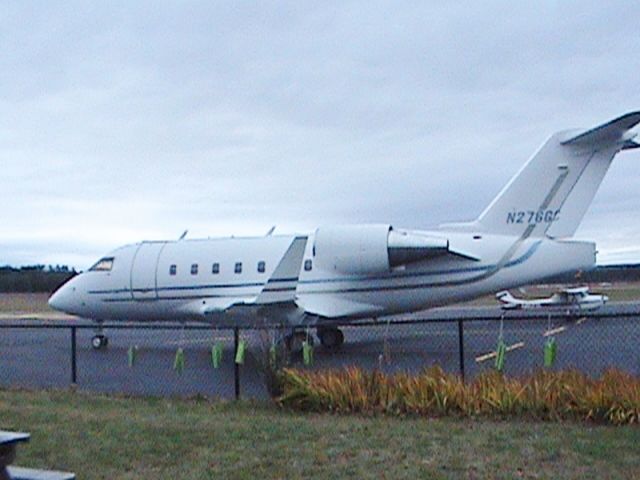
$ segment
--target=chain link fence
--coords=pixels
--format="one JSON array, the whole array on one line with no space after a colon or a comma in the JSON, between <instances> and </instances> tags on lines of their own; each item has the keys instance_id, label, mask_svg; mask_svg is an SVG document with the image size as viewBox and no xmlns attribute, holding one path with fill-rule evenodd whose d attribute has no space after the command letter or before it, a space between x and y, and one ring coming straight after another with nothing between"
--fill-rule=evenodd
<instances>
[{"instance_id":1,"label":"chain link fence","mask_svg":"<svg viewBox=\"0 0 640 480\"><path fill-rule=\"evenodd\" d=\"M109 346L95 351L90 344L96 326L86 323L25 322L0 324L0 385L33 388L63 388L73 383L82 390L156 396L204 396L218 398L266 398L269 394L269 364L275 351L281 363L302 368L321 369L355 366L366 369L379 369L384 372L415 372L437 364L447 372L459 374L468 379L495 367L498 343L504 342L505 350L502 368L507 375L520 375L539 368L574 368L594 376L611 367L640 375L640 326L637 313L628 306L617 311L570 318L560 315L551 316L521 312L504 314L494 309L473 309L473 315L457 314L455 318L435 312L428 317L410 317L336 325L344 334L344 345L334 349L323 347L315 336L315 328L298 329L304 339L314 340L312 359L299 353L282 354L286 336L291 333L291 327L249 328L214 328L205 325L131 324L121 323L103 326L109 337ZM555 362L545 367L544 358L545 343L552 338L556 345Z\"/></svg>"}]
</instances>

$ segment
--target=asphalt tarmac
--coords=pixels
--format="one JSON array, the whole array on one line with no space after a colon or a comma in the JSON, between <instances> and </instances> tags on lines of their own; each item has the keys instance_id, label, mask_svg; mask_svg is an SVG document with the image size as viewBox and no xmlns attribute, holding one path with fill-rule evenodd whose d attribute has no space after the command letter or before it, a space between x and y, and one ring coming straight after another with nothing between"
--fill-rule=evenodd
<instances>
[{"instance_id":1,"label":"asphalt tarmac","mask_svg":"<svg viewBox=\"0 0 640 480\"><path fill-rule=\"evenodd\" d=\"M399 371L415 372L436 363L447 371L461 373L458 326L462 325L465 378L471 378L485 370L493 368L493 358L481 359L495 350L502 324L502 337L510 349L505 358L505 371L509 374L521 374L543 366L543 347L550 329L557 344L557 358L553 368L571 367L596 375L611 366L640 375L640 303L612 303L598 310L594 316L567 317L554 315L550 318L541 311L508 311L502 323L503 312L497 307L451 307L370 322L363 326L344 326L345 344L335 352L316 345L312 365L306 367L299 356L292 359L292 364L305 368L337 368L354 365L369 369L378 368L388 372ZM94 350L90 343L94 330L86 328L87 322L64 319L4 318L0 322L0 386L32 388L67 388L71 383L71 326L76 324L76 387L88 391L157 396L196 396L231 398L235 397L234 330L212 329L182 329L169 325L159 325L164 329L106 328L110 346L102 350ZM272 343L278 341L279 335L272 331L240 330L240 339L246 341L247 351L243 364L238 367L240 393L243 398L265 398L267 394L262 366L268 357L267 351ZM223 345L222 362L218 368L212 367L211 346L217 342ZM184 368L181 372L173 369L177 348L184 350ZM134 365L130 367L128 353L131 346L137 346ZM48 328L23 328L35 325ZM425 320L417 323L401 323Z\"/></svg>"}]
</instances>

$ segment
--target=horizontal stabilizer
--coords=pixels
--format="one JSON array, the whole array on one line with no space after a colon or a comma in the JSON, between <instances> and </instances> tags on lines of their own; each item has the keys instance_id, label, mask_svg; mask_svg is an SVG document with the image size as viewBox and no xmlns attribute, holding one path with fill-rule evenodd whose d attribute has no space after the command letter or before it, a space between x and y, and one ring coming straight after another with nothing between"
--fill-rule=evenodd
<instances>
[{"instance_id":1,"label":"horizontal stabilizer","mask_svg":"<svg viewBox=\"0 0 640 480\"><path fill-rule=\"evenodd\" d=\"M570 137L561 141L561 145L576 145L581 146L606 145L621 142L625 144L625 148L636 148L626 146L626 142L631 141L631 144L638 146L638 143L632 141L633 136L625 138L625 133L640 122L640 112L633 112L624 115L597 127L579 133L576 135L573 131Z\"/></svg>"}]
</instances>

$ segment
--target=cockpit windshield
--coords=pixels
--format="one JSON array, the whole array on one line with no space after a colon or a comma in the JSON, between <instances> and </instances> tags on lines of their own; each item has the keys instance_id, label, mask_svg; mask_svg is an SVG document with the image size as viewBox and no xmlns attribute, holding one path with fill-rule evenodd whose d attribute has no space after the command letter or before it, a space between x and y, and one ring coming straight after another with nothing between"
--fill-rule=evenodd
<instances>
[{"instance_id":1,"label":"cockpit windshield","mask_svg":"<svg viewBox=\"0 0 640 480\"><path fill-rule=\"evenodd\" d=\"M107 272L112 270L113 265L114 261L114 257L106 257L101 259L88 270L91 271L100 271L104 272L107 271Z\"/></svg>"}]
</instances>

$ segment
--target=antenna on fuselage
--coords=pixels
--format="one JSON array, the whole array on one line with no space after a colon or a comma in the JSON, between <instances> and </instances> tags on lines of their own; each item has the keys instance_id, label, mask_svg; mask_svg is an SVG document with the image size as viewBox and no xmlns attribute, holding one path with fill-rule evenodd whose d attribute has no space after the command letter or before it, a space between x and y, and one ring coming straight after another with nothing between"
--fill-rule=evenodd
<instances>
[{"instance_id":1,"label":"antenna on fuselage","mask_svg":"<svg viewBox=\"0 0 640 480\"><path fill-rule=\"evenodd\" d=\"M182 240L186 237L188 233L188 229L184 231L181 235L178 240Z\"/></svg>"}]
</instances>

